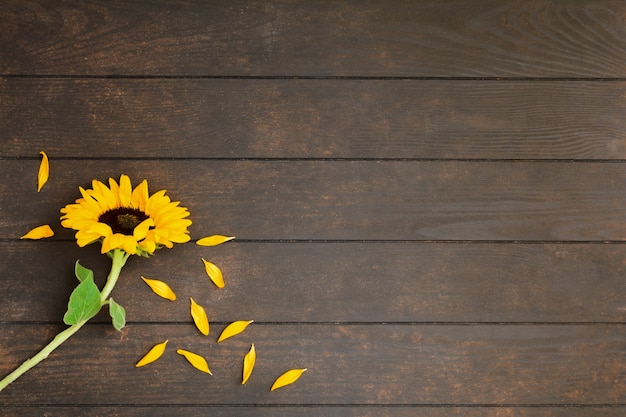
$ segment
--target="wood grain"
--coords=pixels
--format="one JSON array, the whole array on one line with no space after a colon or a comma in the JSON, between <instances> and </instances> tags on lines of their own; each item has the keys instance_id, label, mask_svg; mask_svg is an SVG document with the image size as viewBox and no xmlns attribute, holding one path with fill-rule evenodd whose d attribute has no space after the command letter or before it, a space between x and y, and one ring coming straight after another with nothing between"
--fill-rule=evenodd
<instances>
[{"instance_id":1,"label":"wood grain","mask_svg":"<svg viewBox=\"0 0 626 417\"><path fill-rule=\"evenodd\" d=\"M0 214L0 237L16 238L41 223L58 224L58 210L78 198L77 185L89 187L92 178L104 180L125 171L137 184L140 178L148 178L152 191L167 189L174 200L183 200L193 215L192 236L199 237L220 232L244 239L435 240L565 240L598 241L624 239L623 208L626 204L626 165L619 163L542 163L398 161L201 161L51 160L51 179L41 193L34 193L38 161L4 161L0 166L0 176L5 179L0 188L5 200L4 209ZM72 234L57 227L59 237L71 238Z\"/></svg>"},{"instance_id":2,"label":"wood grain","mask_svg":"<svg viewBox=\"0 0 626 417\"><path fill-rule=\"evenodd\" d=\"M626 388L623 376L626 351L626 333L623 326L604 325L582 326L512 326L284 325L252 325L242 334L219 344L214 339L224 326L216 326L206 338L187 326L171 325L133 325L121 334L107 326L88 325L41 364L8 387L2 394L3 405L93 405L112 398L120 405L178 404L187 405L319 404L321 398L325 404L430 405L434 404L479 405L582 404L591 405L624 403ZM1 373L8 372L13 362L27 358L31 351L50 336L57 326L0 325ZM177 347L192 350L207 357L213 376L198 372L174 352ZM150 366L134 370L133 365L153 344L166 339L170 340L165 355ZM285 369L305 367L309 370L292 386L270 393L269 386ZM240 385L242 360L251 343L255 344L258 356L253 376L246 386Z\"/></svg>"},{"instance_id":3,"label":"wood grain","mask_svg":"<svg viewBox=\"0 0 626 417\"><path fill-rule=\"evenodd\" d=\"M511 407L504 406L490 407L434 406L372 406L368 405L358 406L337 406L327 405L318 407L314 406L214 406L187 406L175 408L168 406L157 406L143 407L139 406L115 407L70 407L56 406L2 407L12 417L24 417L45 415L47 417L64 417L75 414L93 417L144 417L148 415L155 417L171 417L173 409L189 417L203 417L209 414L216 417L256 417L260 416L277 417L317 417L321 415L329 417L413 417L417 415L424 417L507 417L511 416L524 417L623 417L624 407L560 407L556 406L528 407L519 406Z\"/></svg>"},{"instance_id":4,"label":"wood grain","mask_svg":"<svg viewBox=\"0 0 626 417\"><path fill-rule=\"evenodd\" d=\"M211 322L232 322L242 316L261 322L533 322L626 322L626 287L623 280L626 245L541 244L359 243L248 243L235 241L219 247L205 248L192 244L158 252L152 259L132 258L125 267L113 295L116 301L125 307L129 322L174 322L189 324L189 296L206 307ZM111 264L95 247L80 249L70 242L2 242L0 246L0 317L3 322L61 322L70 292L78 284L72 274L75 259L96 271L96 280L101 286ZM179 296L175 302L159 299L140 279L140 275L166 281ZM210 283L200 261L203 256L220 266L225 276L226 288L219 290ZM103 312L95 321L109 323L108 313Z\"/></svg>"},{"instance_id":5,"label":"wood grain","mask_svg":"<svg viewBox=\"0 0 626 417\"><path fill-rule=\"evenodd\" d=\"M254 1L234 3L230 1L174 1L154 3L140 0L118 4L105 1L70 2L12 0L3 2L0 11L0 74L139 75L328 76L503 77L623 77L626 54L626 34L623 18L626 7L622 1L513 1L495 0L476 2L453 1L397 2L360 1L326 2L319 0L298 4L282 1Z\"/></svg>"},{"instance_id":6,"label":"wood grain","mask_svg":"<svg viewBox=\"0 0 626 417\"><path fill-rule=\"evenodd\" d=\"M626 155L626 82L601 82L501 81L332 80L114 79L11 79L0 79L0 142L0 157L34 157L41 148L53 157L77 157L144 158L151 157L196 158L370 158L483 159L624 159Z\"/></svg>"},{"instance_id":7,"label":"wood grain","mask_svg":"<svg viewBox=\"0 0 626 417\"><path fill-rule=\"evenodd\" d=\"M193 239L216 233L238 236L235 241L213 248L179 245L148 260L135 258L126 266L113 297L126 308L129 321L123 332L116 332L103 312L51 356L0 393L0 414L14 416L233 416L620 417L626 414L626 230L624 226L626 170L626 3L619 0L352 1L229 0L107 1L6 0L0 8L0 378L33 354L58 333L69 293L76 284L72 269L75 259L94 269L100 285L110 264L95 246L78 249L71 232L59 226L59 209L79 197L77 187L127 172L136 182L147 177L152 192L162 189L191 209ZM208 308L212 334L200 336L189 316L189 296ZM179 295L176 303L157 298L140 279L142 275L167 281ZM205 355L215 376L199 373L174 351L181 347ZM309 368L298 383L270 393L269 386L282 371L297 367ZM211 259L225 272L226 288L214 289L203 271L200 257ZM137 370L134 365L152 345L169 338L167 353L155 363ZM241 387L242 358L253 342L258 350L257 366L248 385ZM229 321L255 319L246 332L217 345L217 336ZM40 194L35 190L40 149L50 155L51 177ZM44 223L51 224L57 235L42 242L18 240L27 230Z\"/></svg>"}]
</instances>

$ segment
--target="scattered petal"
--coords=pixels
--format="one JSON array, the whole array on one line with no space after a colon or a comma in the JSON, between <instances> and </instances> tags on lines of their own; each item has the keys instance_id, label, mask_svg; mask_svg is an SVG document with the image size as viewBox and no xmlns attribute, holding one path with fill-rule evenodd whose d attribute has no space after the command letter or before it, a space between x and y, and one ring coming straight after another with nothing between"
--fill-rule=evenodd
<instances>
[{"instance_id":1,"label":"scattered petal","mask_svg":"<svg viewBox=\"0 0 626 417\"><path fill-rule=\"evenodd\" d=\"M190 364L195 368L201 371L212 375L207 362L203 357L199 355L192 352L181 349L177 349L177 353L185 357Z\"/></svg>"},{"instance_id":2,"label":"scattered petal","mask_svg":"<svg viewBox=\"0 0 626 417\"><path fill-rule=\"evenodd\" d=\"M44 185L47 181L49 177L49 163L48 158L45 152L41 150L40 155L42 155L42 159L40 165L38 175L38 187L37 191L39 192Z\"/></svg>"},{"instance_id":3,"label":"scattered petal","mask_svg":"<svg viewBox=\"0 0 626 417\"><path fill-rule=\"evenodd\" d=\"M206 237L199 239L196 243L197 245L204 246L214 246L219 245L228 241L235 239L233 235L232 237L220 235L213 235L211 236Z\"/></svg>"},{"instance_id":4,"label":"scattered petal","mask_svg":"<svg viewBox=\"0 0 626 417\"><path fill-rule=\"evenodd\" d=\"M165 349L168 342L167 340L152 347L148 353L134 366L141 367L153 362L160 358L164 352Z\"/></svg>"},{"instance_id":5,"label":"scattered petal","mask_svg":"<svg viewBox=\"0 0 626 417\"><path fill-rule=\"evenodd\" d=\"M209 323L205 309L194 301L193 298L190 298L191 306L191 315L193 319L196 326L200 332L206 336L209 334Z\"/></svg>"},{"instance_id":6,"label":"scattered petal","mask_svg":"<svg viewBox=\"0 0 626 417\"><path fill-rule=\"evenodd\" d=\"M303 369L294 369L287 371L277 378L272 386L270 391L273 391L277 389L293 383L297 381L300 377L308 368Z\"/></svg>"},{"instance_id":7,"label":"scattered petal","mask_svg":"<svg viewBox=\"0 0 626 417\"><path fill-rule=\"evenodd\" d=\"M248 321L236 321L230 324L223 330L218 339L218 343L224 340L239 334L244 331L247 326L253 322L253 320Z\"/></svg>"},{"instance_id":8,"label":"scattered petal","mask_svg":"<svg viewBox=\"0 0 626 417\"><path fill-rule=\"evenodd\" d=\"M142 280L151 288L154 293L161 297L172 301L176 300L176 296L172 289L165 282L153 279L149 279L141 276Z\"/></svg>"},{"instance_id":9,"label":"scattered petal","mask_svg":"<svg viewBox=\"0 0 626 417\"><path fill-rule=\"evenodd\" d=\"M203 258L202 258L205 268L206 273L215 285L219 288L223 288L225 284L224 283L223 276L221 270L217 266L212 263L207 261Z\"/></svg>"},{"instance_id":10,"label":"scattered petal","mask_svg":"<svg viewBox=\"0 0 626 417\"><path fill-rule=\"evenodd\" d=\"M256 353L255 348L253 343L249 351L245 356L243 364L243 372L242 385L246 383L250 377L256 362Z\"/></svg>"},{"instance_id":11,"label":"scattered petal","mask_svg":"<svg viewBox=\"0 0 626 417\"><path fill-rule=\"evenodd\" d=\"M46 224L46 225L39 226L31 230L21 237L21 239L31 239L35 240L50 237L54 235L54 233L50 226Z\"/></svg>"}]
</instances>

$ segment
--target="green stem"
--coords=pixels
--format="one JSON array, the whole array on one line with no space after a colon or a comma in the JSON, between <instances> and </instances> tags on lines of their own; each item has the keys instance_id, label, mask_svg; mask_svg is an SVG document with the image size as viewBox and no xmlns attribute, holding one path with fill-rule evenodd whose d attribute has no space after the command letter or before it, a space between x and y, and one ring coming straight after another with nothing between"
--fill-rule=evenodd
<instances>
[{"instance_id":1,"label":"green stem","mask_svg":"<svg viewBox=\"0 0 626 417\"><path fill-rule=\"evenodd\" d=\"M6 377L0 381L0 392L7 386L40 362L47 358L52 351L53 351L81 328L87 321L83 321L69 327L60 333L46 346L34 356L26 361Z\"/></svg>"},{"instance_id":2,"label":"green stem","mask_svg":"<svg viewBox=\"0 0 626 417\"><path fill-rule=\"evenodd\" d=\"M82 327L89 320L84 320L69 327L61 332L47 345L34 356L24 362L16 369L0 381L0 392L26 372L45 359L58 347L68 339ZM112 266L105 285L101 293L101 305L105 304L119 277L122 268L130 255L122 250L116 248L112 254Z\"/></svg>"},{"instance_id":3,"label":"green stem","mask_svg":"<svg viewBox=\"0 0 626 417\"><path fill-rule=\"evenodd\" d=\"M101 302L103 306L113 289L119 277L121 270L125 264L130 254L120 249L116 249L112 251L112 263L111 270L107 278L107 280L101 292Z\"/></svg>"}]
</instances>

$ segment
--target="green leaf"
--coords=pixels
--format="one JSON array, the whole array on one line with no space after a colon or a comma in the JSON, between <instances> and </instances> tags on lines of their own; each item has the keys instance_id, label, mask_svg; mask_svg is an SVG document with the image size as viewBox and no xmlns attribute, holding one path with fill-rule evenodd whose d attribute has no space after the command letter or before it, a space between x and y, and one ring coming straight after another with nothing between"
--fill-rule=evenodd
<instances>
[{"instance_id":1,"label":"green leaf","mask_svg":"<svg viewBox=\"0 0 626 417\"><path fill-rule=\"evenodd\" d=\"M101 307L100 293L98 288L91 277L87 277L76 287L70 296L68 304L68 309L63 318L65 324L72 325L89 319L97 314Z\"/></svg>"},{"instance_id":2,"label":"green leaf","mask_svg":"<svg viewBox=\"0 0 626 417\"><path fill-rule=\"evenodd\" d=\"M85 279L90 278L93 280L94 276L93 271L80 265L79 261L76 261L75 266L75 274L77 278L82 283Z\"/></svg>"},{"instance_id":3,"label":"green leaf","mask_svg":"<svg viewBox=\"0 0 626 417\"><path fill-rule=\"evenodd\" d=\"M119 331L125 326L125 310L122 306L118 304L111 298L109 298L109 313L112 319L112 323L115 329Z\"/></svg>"}]
</instances>

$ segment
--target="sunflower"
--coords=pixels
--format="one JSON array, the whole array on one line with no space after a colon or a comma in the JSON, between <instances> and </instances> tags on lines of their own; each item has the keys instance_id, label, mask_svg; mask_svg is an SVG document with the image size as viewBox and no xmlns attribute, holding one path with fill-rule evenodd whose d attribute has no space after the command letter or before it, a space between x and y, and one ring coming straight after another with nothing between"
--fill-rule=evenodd
<instances>
[{"instance_id":1,"label":"sunflower","mask_svg":"<svg viewBox=\"0 0 626 417\"><path fill-rule=\"evenodd\" d=\"M109 187L97 180L92 180L92 189L79 188L82 198L77 199L75 204L69 204L61 209L61 223L64 227L76 230L77 244L82 247L97 241L102 241L101 253L107 253L115 249L121 249L128 253L146 256L154 253L156 249L164 246L170 248L176 243L183 243L191 240L187 228L193 223L188 219L189 213L187 209L172 201L165 195L166 191L162 190L150 196L148 192L148 184L145 179L133 190L130 179L127 175L121 175L119 183L109 177Z\"/></svg>"}]
</instances>

